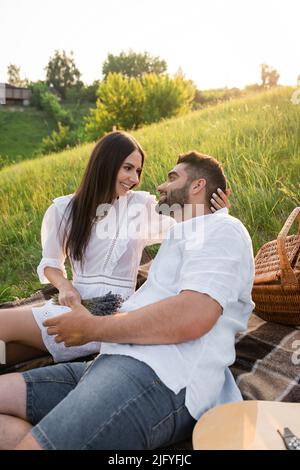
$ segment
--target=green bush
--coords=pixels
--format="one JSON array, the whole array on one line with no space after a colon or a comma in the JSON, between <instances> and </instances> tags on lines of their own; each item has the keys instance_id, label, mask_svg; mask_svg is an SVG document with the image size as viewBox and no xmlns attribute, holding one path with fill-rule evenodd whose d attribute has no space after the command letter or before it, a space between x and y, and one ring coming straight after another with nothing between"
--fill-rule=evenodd
<instances>
[{"instance_id":1,"label":"green bush","mask_svg":"<svg viewBox=\"0 0 300 470\"><path fill-rule=\"evenodd\" d=\"M30 85L32 92L32 105L46 112L58 122L62 123L63 125L73 127L74 123L73 119L69 112L64 109L60 104L58 98L49 91L47 85L43 82L37 82Z\"/></svg>"},{"instance_id":2,"label":"green bush","mask_svg":"<svg viewBox=\"0 0 300 470\"><path fill-rule=\"evenodd\" d=\"M216 104L225 101L237 98L242 97L243 93L239 88L229 88L225 87L225 88L216 89L200 90L197 89L195 93L193 107L197 109L207 105Z\"/></svg>"},{"instance_id":3,"label":"green bush","mask_svg":"<svg viewBox=\"0 0 300 470\"><path fill-rule=\"evenodd\" d=\"M48 87L45 82L39 81L38 82L32 83L29 86L32 92L31 103L31 105L37 108L38 109L42 110L41 96L45 93L49 93Z\"/></svg>"},{"instance_id":4,"label":"green bush","mask_svg":"<svg viewBox=\"0 0 300 470\"><path fill-rule=\"evenodd\" d=\"M66 148L73 147L78 144L83 142L84 140L79 130L75 130L71 131L69 127L64 125L59 122L58 125L58 131L53 131L50 136L45 137L42 142L41 153L43 154L47 154L60 151Z\"/></svg>"},{"instance_id":5,"label":"green bush","mask_svg":"<svg viewBox=\"0 0 300 470\"><path fill-rule=\"evenodd\" d=\"M187 80L180 76L173 78L167 75L163 76L159 76L155 74L148 74L143 77L142 82L145 93L145 102L144 115L143 119L144 123L149 123L156 122L163 118L167 118L184 113L189 111L195 94L195 88L192 82Z\"/></svg>"},{"instance_id":6,"label":"green bush","mask_svg":"<svg viewBox=\"0 0 300 470\"><path fill-rule=\"evenodd\" d=\"M90 111L90 115L86 119L86 130L88 138L92 140L99 138L104 133L111 130L115 126L120 129L136 129L142 125L158 121L161 119L170 117L184 113L191 109L191 105L195 94L195 88L192 82L187 80L180 76L173 78L166 75L161 76L154 74L147 74L140 78L126 78L123 74L110 73L106 80L100 83L98 90L98 99L96 104L96 108Z\"/></svg>"},{"instance_id":7,"label":"green bush","mask_svg":"<svg viewBox=\"0 0 300 470\"><path fill-rule=\"evenodd\" d=\"M96 103L97 97L97 92L99 85L100 81L95 81L90 85L84 85L84 83L80 81L74 87L66 89L66 102L79 104L86 103Z\"/></svg>"},{"instance_id":8,"label":"green bush","mask_svg":"<svg viewBox=\"0 0 300 470\"><path fill-rule=\"evenodd\" d=\"M143 110L145 99L145 95L143 87L139 79L133 78L127 78L120 74L108 74L106 81L99 84L98 93L98 98L96 104L96 108L90 111L90 115L86 119L86 130L88 137L92 140L99 138L104 132L111 130L114 125L120 129L129 129L138 128L143 122Z\"/></svg>"}]
</instances>

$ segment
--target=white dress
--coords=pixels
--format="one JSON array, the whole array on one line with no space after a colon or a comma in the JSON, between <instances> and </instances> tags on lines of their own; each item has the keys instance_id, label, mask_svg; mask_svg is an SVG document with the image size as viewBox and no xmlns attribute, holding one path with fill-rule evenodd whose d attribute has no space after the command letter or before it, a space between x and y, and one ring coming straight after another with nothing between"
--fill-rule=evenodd
<instances>
[{"instance_id":1,"label":"white dress","mask_svg":"<svg viewBox=\"0 0 300 470\"><path fill-rule=\"evenodd\" d=\"M175 224L174 220L164 215L158 215L155 209L157 202L156 197L145 191L129 191L126 196L121 197L115 201L104 218L93 225L90 239L85 253L83 266L77 261L70 259L72 271L72 283L83 299L98 297L110 292L121 295L124 300L134 293L138 270L143 250L147 246L157 243L161 243L169 229ZM65 267L65 257L62 245L67 213L67 207L73 196L72 194L54 199L53 203L47 210L43 218L41 233L43 256L37 270L40 282L45 284L49 282L44 273L45 267L52 267L60 269L67 278ZM41 330L44 343L56 362L69 360L100 351L100 342L95 342L76 347L65 347L64 343L56 343L53 336L49 336L46 329L42 324L45 319L70 311L70 307L55 305L50 300L43 307L34 307L32 311L35 319Z\"/></svg>"}]
</instances>

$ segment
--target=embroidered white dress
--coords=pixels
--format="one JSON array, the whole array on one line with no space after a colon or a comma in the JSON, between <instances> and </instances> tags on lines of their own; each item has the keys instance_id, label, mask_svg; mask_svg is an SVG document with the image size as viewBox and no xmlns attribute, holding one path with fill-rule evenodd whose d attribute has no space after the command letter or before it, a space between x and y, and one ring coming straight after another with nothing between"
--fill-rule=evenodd
<instances>
[{"instance_id":1,"label":"embroidered white dress","mask_svg":"<svg viewBox=\"0 0 300 470\"><path fill-rule=\"evenodd\" d=\"M157 243L161 243L169 229L175 224L174 220L167 216L157 214L155 209L157 202L156 197L145 191L129 191L127 195L121 197L115 201L104 218L94 224L84 258L84 263L81 267L80 262L70 259L72 271L72 283L83 299L101 296L110 292L121 295L125 301L134 292L139 265L143 250L147 246ZM43 256L37 270L40 282L45 284L49 282L44 273L45 267L52 267L60 269L67 278L65 267L65 257L62 244L69 204L74 195L67 195L55 199L44 215L41 232ZM41 330L44 343L56 362L65 361L100 351L100 343L96 342L77 347L65 347L63 342L58 344L54 341L54 337L47 334L47 330L42 324L45 319L70 311L70 307L55 305L50 300L43 307L34 307L32 311L35 319Z\"/></svg>"}]
</instances>

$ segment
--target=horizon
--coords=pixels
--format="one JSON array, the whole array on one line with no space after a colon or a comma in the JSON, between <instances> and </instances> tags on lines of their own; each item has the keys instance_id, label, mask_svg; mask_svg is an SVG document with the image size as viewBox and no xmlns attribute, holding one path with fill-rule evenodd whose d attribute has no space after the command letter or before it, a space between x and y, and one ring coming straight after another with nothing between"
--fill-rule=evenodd
<instances>
[{"instance_id":1,"label":"horizon","mask_svg":"<svg viewBox=\"0 0 300 470\"><path fill-rule=\"evenodd\" d=\"M45 67L56 50L74 51L74 61L81 74L82 81L87 84L102 78L102 66L109 53L116 55L123 51L148 52L152 56L158 56L166 61L169 75L174 75L180 67L186 78L193 80L198 89L206 89L231 87L243 88L247 85L261 82L260 65L265 63L277 69L280 75L279 84L296 86L300 68L300 58L292 59L297 42L297 31L300 6L296 0L243 0L213 0L209 1L187 0L182 8L182 0L149 1L145 0L116 0L112 2L92 0L61 1L57 0L39 2L38 0L2 0L0 6L0 41L4 44L0 59L0 82L7 82L7 68L10 63L20 67L20 78L35 81L45 79ZM12 36L11 29L19 33Z\"/></svg>"}]
</instances>

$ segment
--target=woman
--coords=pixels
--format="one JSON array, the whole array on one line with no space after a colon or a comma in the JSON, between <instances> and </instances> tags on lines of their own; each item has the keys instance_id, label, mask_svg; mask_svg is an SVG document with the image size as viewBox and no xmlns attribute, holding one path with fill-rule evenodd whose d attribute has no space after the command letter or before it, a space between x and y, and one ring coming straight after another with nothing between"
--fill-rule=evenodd
<instances>
[{"instance_id":1,"label":"woman","mask_svg":"<svg viewBox=\"0 0 300 470\"><path fill-rule=\"evenodd\" d=\"M56 362L65 361L100 351L100 343L91 343L78 347L65 347L63 343L56 344L53 336L49 336L43 322L46 318L70 311L70 307L84 299L102 296L110 292L121 295L124 300L134 292L141 255L145 246L161 242L168 230L175 223L171 217L157 214L155 209L157 202L155 197L144 191L132 191L139 183L144 161L144 152L136 140L126 132L116 131L105 135L96 145L92 153L80 185L74 195L63 196L55 199L45 214L42 225L42 235L43 257L37 270L41 284L51 282L59 291L59 306L50 301L43 306L31 308L25 307L12 309L0 310L0 323L1 339L7 343L7 362L16 362L41 355L41 351L49 351ZM72 271L72 282L66 278L65 261L68 256ZM228 205L227 197L221 193L221 199L214 203L215 209Z\"/></svg>"}]
</instances>

